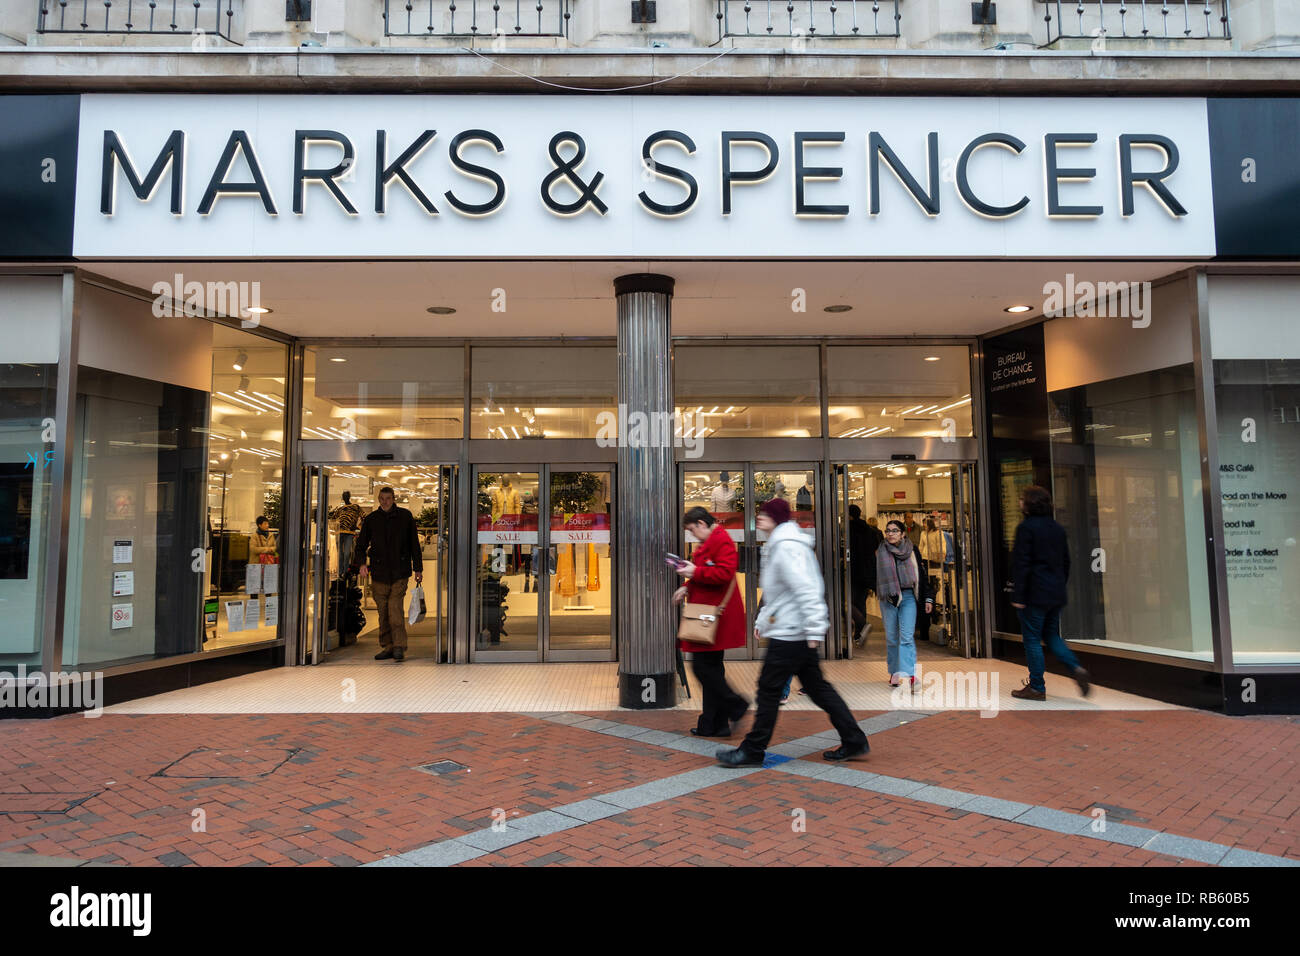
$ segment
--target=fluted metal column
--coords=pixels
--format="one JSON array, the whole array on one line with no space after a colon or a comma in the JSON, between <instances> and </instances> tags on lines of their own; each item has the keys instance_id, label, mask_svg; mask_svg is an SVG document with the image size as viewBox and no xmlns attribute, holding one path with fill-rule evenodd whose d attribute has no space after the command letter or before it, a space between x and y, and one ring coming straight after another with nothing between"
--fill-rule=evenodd
<instances>
[{"instance_id":1,"label":"fluted metal column","mask_svg":"<svg viewBox=\"0 0 1300 956\"><path fill-rule=\"evenodd\" d=\"M633 274L616 278L618 357L619 445L617 455L617 592L620 706L642 709L672 707L676 702L675 613L669 600L676 581L663 556L677 541L678 515L674 481L670 309L675 280L657 274Z\"/></svg>"}]
</instances>

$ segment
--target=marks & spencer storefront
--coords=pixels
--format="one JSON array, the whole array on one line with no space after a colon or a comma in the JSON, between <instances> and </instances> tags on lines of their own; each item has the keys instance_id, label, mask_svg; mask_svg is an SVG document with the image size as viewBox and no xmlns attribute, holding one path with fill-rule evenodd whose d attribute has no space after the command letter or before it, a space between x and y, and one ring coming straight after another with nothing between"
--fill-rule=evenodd
<instances>
[{"instance_id":1,"label":"marks & spencer storefront","mask_svg":"<svg viewBox=\"0 0 1300 956\"><path fill-rule=\"evenodd\" d=\"M1287 136L1300 127L1294 100L983 98L149 95L90 94L4 97L0 407L5 668L104 672L111 700L263 667L369 655L351 594L343 494L366 511L384 486L418 518L428 616L411 630L411 662L616 661L629 707L676 700L667 550L683 549L682 509L700 503L719 514L741 550L747 608L758 604L756 505L783 494L816 543L835 612L828 656L851 657L846 513L930 515L953 543L940 629L952 654L1016 656L1018 638L1004 589L1017 490L1032 481L1050 488L1072 541L1075 572L1064 629L1103 684L1239 712L1293 711L1300 672L1297 474L1300 339L1288 316L1300 286Z\"/></svg>"}]
</instances>

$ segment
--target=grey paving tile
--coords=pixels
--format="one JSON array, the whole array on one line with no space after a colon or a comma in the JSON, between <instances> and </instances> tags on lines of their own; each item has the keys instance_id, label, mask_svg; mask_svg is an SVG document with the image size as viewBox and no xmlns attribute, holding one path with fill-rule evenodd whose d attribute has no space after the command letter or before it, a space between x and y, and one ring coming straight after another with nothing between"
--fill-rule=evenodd
<instances>
[{"instance_id":1,"label":"grey paving tile","mask_svg":"<svg viewBox=\"0 0 1300 956\"><path fill-rule=\"evenodd\" d=\"M926 784L906 779L879 775L876 779L865 782L859 785L861 788L896 796L905 796L927 786Z\"/></svg>"},{"instance_id":2,"label":"grey paving tile","mask_svg":"<svg viewBox=\"0 0 1300 956\"><path fill-rule=\"evenodd\" d=\"M386 857L378 860L363 864L362 865L366 867L414 867L418 865L405 857L404 855Z\"/></svg>"},{"instance_id":3,"label":"grey paving tile","mask_svg":"<svg viewBox=\"0 0 1300 956\"><path fill-rule=\"evenodd\" d=\"M1111 823L1107 821L1104 831L1093 831L1091 824L1081 832L1083 836L1134 847L1141 847L1149 841L1157 831L1141 827L1119 823ZM970 809L968 806L962 809Z\"/></svg>"},{"instance_id":4,"label":"grey paving tile","mask_svg":"<svg viewBox=\"0 0 1300 956\"><path fill-rule=\"evenodd\" d=\"M679 737L675 742L661 744L665 747L683 752L687 752L711 758L715 757L717 751L733 747L735 743L723 740L684 738Z\"/></svg>"},{"instance_id":5,"label":"grey paving tile","mask_svg":"<svg viewBox=\"0 0 1300 956\"><path fill-rule=\"evenodd\" d=\"M811 778L819 778L836 769L843 769L824 762L818 763L800 760L793 760L778 765L770 769Z\"/></svg>"},{"instance_id":6,"label":"grey paving tile","mask_svg":"<svg viewBox=\"0 0 1300 956\"><path fill-rule=\"evenodd\" d=\"M598 732L602 732L610 728L622 726L616 722L604 719L588 717L572 722L571 726L582 729Z\"/></svg>"},{"instance_id":7,"label":"grey paving tile","mask_svg":"<svg viewBox=\"0 0 1300 956\"><path fill-rule=\"evenodd\" d=\"M581 825L582 821L571 816L548 810L507 820L505 828L498 831L488 828L456 838L456 842L487 851L495 851L537 837L557 832Z\"/></svg>"},{"instance_id":8,"label":"grey paving tile","mask_svg":"<svg viewBox=\"0 0 1300 956\"><path fill-rule=\"evenodd\" d=\"M666 798L660 790L650 790L647 784L601 795L601 802L612 804L624 810L635 809L659 802Z\"/></svg>"},{"instance_id":9,"label":"grey paving tile","mask_svg":"<svg viewBox=\"0 0 1300 956\"><path fill-rule=\"evenodd\" d=\"M618 814L624 812L625 808L608 803L596 798L590 799L564 805L554 808L553 812L572 817L585 822L589 822Z\"/></svg>"},{"instance_id":10,"label":"grey paving tile","mask_svg":"<svg viewBox=\"0 0 1300 956\"><path fill-rule=\"evenodd\" d=\"M1034 806L1026 812L1015 818L1014 822L1062 833L1073 834L1080 834L1090 826L1093 818L1040 806Z\"/></svg>"},{"instance_id":11,"label":"grey paving tile","mask_svg":"<svg viewBox=\"0 0 1300 956\"><path fill-rule=\"evenodd\" d=\"M1143 848L1150 851L1213 864L1219 863L1230 850L1226 846L1192 838L1165 833L1157 833L1144 844Z\"/></svg>"},{"instance_id":12,"label":"grey paving tile","mask_svg":"<svg viewBox=\"0 0 1300 956\"><path fill-rule=\"evenodd\" d=\"M978 798L977 795L937 786L927 786L922 789L913 792L908 795L908 799L920 801L946 807L968 809L965 805Z\"/></svg>"},{"instance_id":13,"label":"grey paving tile","mask_svg":"<svg viewBox=\"0 0 1300 956\"><path fill-rule=\"evenodd\" d=\"M1219 862L1221 866L1262 867L1300 867L1300 860L1280 857L1239 848L1232 848Z\"/></svg>"},{"instance_id":14,"label":"grey paving tile","mask_svg":"<svg viewBox=\"0 0 1300 956\"><path fill-rule=\"evenodd\" d=\"M396 859L401 859L407 862L397 865L410 865L424 867L438 867L453 866L484 855L487 851L468 845L459 838L441 842L409 852Z\"/></svg>"},{"instance_id":15,"label":"grey paving tile","mask_svg":"<svg viewBox=\"0 0 1300 956\"><path fill-rule=\"evenodd\" d=\"M962 809L968 812L973 812L1000 819L1011 820L1016 818L1033 808L1033 805L994 797L981 795L963 805Z\"/></svg>"},{"instance_id":16,"label":"grey paving tile","mask_svg":"<svg viewBox=\"0 0 1300 956\"><path fill-rule=\"evenodd\" d=\"M593 719L583 715L570 713L561 712L547 716L543 719L559 724L570 725Z\"/></svg>"},{"instance_id":17,"label":"grey paving tile","mask_svg":"<svg viewBox=\"0 0 1300 956\"><path fill-rule=\"evenodd\" d=\"M611 736L625 738L639 738L643 735L652 732L650 729L634 725L626 724L616 724L616 725L605 728L599 732ZM584 729L592 729L582 725L574 725L577 726L583 726Z\"/></svg>"},{"instance_id":18,"label":"grey paving tile","mask_svg":"<svg viewBox=\"0 0 1300 956\"><path fill-rule=\"evenodd\" d=\"M650 730L636 738L639 742L672 748L673 744L684 739L679 735L660 730ZM689 742L696 743L695 739L689 739Z\"/></svg>"}]
</instances>

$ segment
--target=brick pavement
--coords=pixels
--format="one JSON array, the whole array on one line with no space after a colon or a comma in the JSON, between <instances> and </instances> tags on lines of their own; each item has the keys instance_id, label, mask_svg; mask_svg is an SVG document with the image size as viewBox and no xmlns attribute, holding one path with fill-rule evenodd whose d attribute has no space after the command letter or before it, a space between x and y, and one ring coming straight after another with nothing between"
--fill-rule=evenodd
<instances>
[{"instance_id":1,"label":"brick pavement","mask_svg":"<svg viewBox=\"0 0 1300 956\"><path fill-rule=\"evenodd\" d=\"M85 861L155 865L357 865L483 829L499 807L507 820L713 765L711 758L517 714L239 715L61 717L46 721L0 721L0 853L23 852ZM1299 860L1300 729L1295 718L1231 718L1191 711L1089 713L1045 710L983 719L969 712L938 714L874 735L872 756L854 768L1075 812L1104 807L1112 820ZM493 852L463 865L851 863L857 865L1175 865L1187 860L774 771L764 771ZM686 734L695 714L663 711L593 714L623 724ZM829 729L820 712L783 713L773 744ZM470 768L437 777L410 768L438 760L454 760ZM792 831L790 811L807 810L807 832Z\"/></svg>"}]
</instances>

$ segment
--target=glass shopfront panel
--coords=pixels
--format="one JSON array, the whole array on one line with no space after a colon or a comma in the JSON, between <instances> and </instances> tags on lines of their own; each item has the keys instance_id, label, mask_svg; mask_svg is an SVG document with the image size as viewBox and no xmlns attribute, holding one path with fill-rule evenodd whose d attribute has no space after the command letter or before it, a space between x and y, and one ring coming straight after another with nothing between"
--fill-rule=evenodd
<instances>
[{"instance_id":1,"label":"glass shopfront panel","mask_svg":"<svg viewBox=\"0 0 1300 956\"><path fill-rule=\"evenodd\" d=\"M820 350L815 346L748 346L679 344L673 347L675 407L686 438L759 437L821 437Z\"/></svg>"},{"instance_id":2,"label":"glass shopfront panel","mask_svg":"<svg viewBox=\"0 0 1300 956\"><path fill-rule=\"evenodd\" d=\"M539 471L525 472L479 472L477 476L475 591L475 650L481 652L512 651L536 654L539 646L540 621L544 608L545 590L549 584L548 567L539 542Z\"/></svg>"},{"instance_id":3,"label":"glass shopfront panel","mask_svg":"<svg viewBox=\"0 0 1300 956\"><path fill-rule=\"evenodd\" d=\"M612 613L613 569L611 564L614 516L612 509L611 471L604 470L563 471L552 469L549 483L549 549L554 558L555 570L549 605L548 628L548 650L571 650L612 651Z\"/></svg>"},{"instance_id":4,"label":"glass shopfront panel","mask_svg":"<svg viewBox=\"0 0 1300 956\"><path fill-rule=\"evenodd\" d=\"M968 437L973 435L969 350L965 347L911 346L830 346L827 351L827 381L830 435L836 438L905 437Z\"/></svg>"},{"instance_id":5,"label":"glass shopfront panel","mask_svg":"<svg viewBox=\"0 0 1300 956\"><path fill-rule=\"evenodd\" d=\"M470 437L475 439L594 438L616 434L612 427L617 422L617 353L615 348L579 346L541 347L476 347L471 352L472 390Z\"/></svg>"},{"instance_id":6,"label":"glass shopfront panel","mask_svg":"<svg viewBox=\"0 0 1300 956\"><path fill-rule=\"evenodd\" d=\"M304 353L303 415L301 433L302 439L346 441L366 440L462 438L463 430L464 349L457 347L355 347L309 346Z\"/></svg>"}]
</instances>

